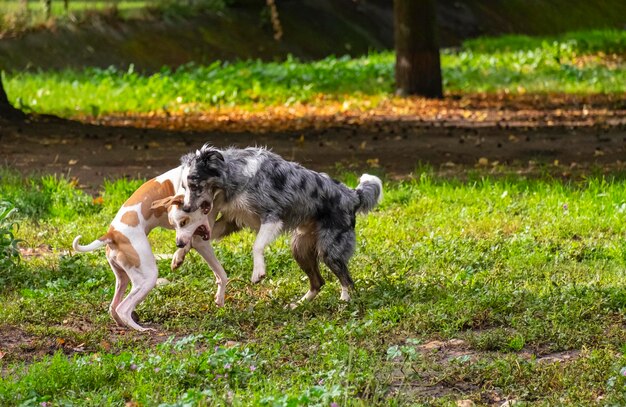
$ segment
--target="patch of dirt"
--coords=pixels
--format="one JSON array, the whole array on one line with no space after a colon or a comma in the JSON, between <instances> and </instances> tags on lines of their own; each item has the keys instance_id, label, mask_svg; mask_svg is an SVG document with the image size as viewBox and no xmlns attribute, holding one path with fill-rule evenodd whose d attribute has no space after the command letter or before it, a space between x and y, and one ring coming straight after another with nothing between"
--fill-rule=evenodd
<instances>
[{"instance_id":1,"label":"patch of dirt","mask_svg":"<svg viewBox=\"0 0 626 407\"><path fill-rule=\"evenodd\" d=\"M557 363L573 361L577 359L580 355L582 351L576 350L571 350L569 351L558 352L542 355L536 359L538 363Z\"/></svg>"},{"instance_id":2,"label":"patch of dirt","mask_svg":"<svg viewBox=\"0 0 626 407\"><path fill-rule=\"evenodd\" d=\"M420 398L437 398L445 396L456 396L461 397L479 390L478 386L464 382L452 383L439 379L437 372L425 370L413 370L407 365L403 365L401 358L397 358L393 361L396 365L392 373L390 392L410 396L411 399ZM462 361L477 360L479 355L469 349L469 345L465 341L458 339L453 339L446 341L435 340L416 346L415 350L424 358L439 365L449 364L455 359Z\"/></svg>"},{"instance_id":3,"label":"patch of dirt","mask_svg":"<svg viewBox=\"0 0 626 407\"><path fill-rule=\"evenodd\" d=\"M9 352L16 348L23 346L28 346L32 341L33 337L27 334L19 328L5 325L0 327L0 352L2 352L3 358Z\"/></svg>"},{"instance_id":4,"label":"patch of dirt","mask_svg":"<svg viewBox=\"0 0 626 407\"><path fill-rule=\"evenodd\" d=\"M41 244L36 247L26 247L20 244L19 250L21 258L26 260L34 258L39 258L52 255L54 252L51 246L47 244Z\"/></svg>"},{"instance_id":5,"label":"patch of dirt","mask_svg":"<svg viewBox=\"0 0 626 407\"><path fill-rule=\"evenodd\" d=\"M57 325L48 326L49 331L41 334L33 334L18 326L6 325L0 326L0 367L3 361L17 361L30 362L55 353L60 350L66 355L95 353L100 351L117 352L119 346L125 347L129 343L141 344L146 347L153 347L163 343L172 336L179 338L185 336L186 332L169 332L154 324L144 324L148 327L156 328L158 332L139 333L130 329L117 327L112 321L108 324L102 337L107 339L97 340L97 333L100 328L95 327L92 322L70 318ZM2 375L8 372L2 369ZM233 346L226 342L225 346Z\"/></svg>"},{"instance_id":6,"label":"patch of dirt","mask_svg":"<svg viewBox=\"0 0 626 407\"><path fill-rule=\"evenodd\" d=\"M515 401L508 400L496 389L485 389L471 383L462 381L452 382L440 378L441 371L421 368L419 363L417 370L413 371L409 364L403 364L401 356L393 361L395 365L392 375L390 389L390 393L400 393L409 395L413 400L417 398L436 398L446 396L458 397L458 403L466 403L472 400L466 400L468 396L479 397L482 404L498 406L505 405L512 405ZM415 346L417 353L425 360L443 368L453 363L474 363L480 360L497 358L498 352L483 352L474 350L468 342L460 339L451 339L446 341L434 340ZM582 353L578 350L571 350L540 355L527 351L516 353L519 358L526 361L533 360L540 364L557 363L566 363L576 360Z\"/></svg>"},{"instance_id":7,"label":"patch of dirt","mask_svg":"<svg viewBox=\"0 0 626 407\"><path fill-rule=\"evenodd\" d=\"M401 133L416 128L460 128L487 129L495 127L507 129L557 127L610 127L626 125L626 104L620 96L610 95L593 95L583 96L563 94L519 94L511 95L501 94L450 94L445 99L403 98L393 98L375 102L369 99L349 98L339 101L321 99L310 104L298 103L287 106L253 107L247 110L236 107L223 107L200 113L182 113L187 108L193 111L196 106L181 106L179 111L155 112L143 114L115 114L100 118L84 117L83 121L94 124L151 128L163 128L193 131L212 131L268 133L319 130L349 127L369 132Z\"/></svg>"},{"instance_id":8,"label":"patch of dirt","mask_svg":"<svg viewBox=\"0 0 626 407\"><path fill-rule=\"evenodd\" d=\"M626 169L626 112L618 100L562 99L563 104L551 105L547 98L541 109L532 109L534 98L500 99L494 101L488 98L478 97L458 101L448 99L444 102L424 102L435 116L415 115L412 110L368 118L367 113L352 120L349 113L301 119L286 117L276 123L266 117L229 117L225 120L210 116L100 118L97 124L39 117L20 124L0 122L0 163L26 174L37 173L63 174L76 179L81 187L93 193L97 192L105 179L152 177L178 165L180 156L208 142L220 147L257 145L266 146L287 159L297 161L309 168L330 172L380 169L392 178L409 176L420 164L427 164L444 175L462 176L467 169L476 167L497 173L499 165L506 164L523 173L551 174L567 178L599 166L606 172ZM497 117L502 112L501 118L493 122L489 117ZM464 102L472 104L472 109L463 106ZM483 118L482 108L489 113Z\"/></svg>"},{"instance_id":9,"label":"patch of dirt","mask_svg":"<svg viewBox=\"0 0 626 407\"><path fill-rule=\"evenodd\" d=\"M53 353L58 348L52 340L44 340L28 333L16 326L2 325L0 328L0 359L9 361L16 360L31 360L35 357ZM5 373L3 369L2 373Z\"/></svg>"},{"instance_id":10,"label":"patch of dirt","mask_svg":"<svg viewBox=\"0 0 626 407\"><path fill-rule=\"evenodd\" d=\"M51 355L60 350L69 355L76 353L80 353L85 351L84 343L75 343L60 336L50 335L45 336L32 334L19 327L8 325L0 326L0 359L8 361L24 361L29 362L47 355ZM3 369L3 374L6 373Z\"/></svg>"}]
</instances>

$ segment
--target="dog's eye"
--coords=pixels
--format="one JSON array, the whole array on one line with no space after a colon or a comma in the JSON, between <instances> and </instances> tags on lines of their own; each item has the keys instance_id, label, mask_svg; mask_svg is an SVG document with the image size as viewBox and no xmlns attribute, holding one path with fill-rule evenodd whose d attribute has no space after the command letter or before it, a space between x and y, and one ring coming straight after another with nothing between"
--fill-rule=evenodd
<instances>
[{"instance_id":1,"label":"dog's eye","mask_svg":"<svg viewBox=\"0 0 626 407\"><path fill-rule=\"evenodd\" d=\"M182 220L180 223L180 226L183 227L188 223L188 219L184 219L186 220Z\"/></svg>"}]
</instances>

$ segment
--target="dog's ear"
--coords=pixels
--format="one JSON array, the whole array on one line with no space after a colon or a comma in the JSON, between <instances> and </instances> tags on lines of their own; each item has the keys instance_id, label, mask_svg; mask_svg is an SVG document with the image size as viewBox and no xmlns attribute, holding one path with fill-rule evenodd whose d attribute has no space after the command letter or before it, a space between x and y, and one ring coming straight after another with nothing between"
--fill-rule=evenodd
<instances>
[{"instance_id":1,"label":"dog's ear","mask_svg":"<svg viewBox=\"0 0 626 407\"><path fill-rule=\"evenodd\" d=\"M219 151L211 149L212 150L206 150L202 151L200 157L199 157L201 162L205 165L209 165L213 162L217 161L221 161L224 162L224 158L223 156Z\"/></svg>"},{"instance_id":2,"label":"dog's ear","mask_svg":"<svg viewBox=\"0 0 626 407\"><path fill-rule=\"evenodd\" d=\"M184 195L180 194L182 195L177 195L173 197L172 198L172 202L171 200L170 206L174 205L178 206L182 206L184 202Z\"/></svg>"},{"instance_id":3,"label":"dog's ear","mask_svg":"<svg viewBox=\"0 0 626 407\"><path fill-rule=\"evenodd\" d=\"M152 203L151 205L151 209L157 209L166 208L166 209L170 207L172 202L173 196L171 196L166 198L157 200Z\"/></svg>"},{"instance_id":4,"label":"dog's ear","mask_svg":"<svg viewBox=\"0 0 626 407\"><path fill-rule=\"evenodd\" d=\"M201 150L197 157L197 177L202 179L211 178L219 178L223 169L225 161L223 155L218 151L214 149Z\"/></svg>"},{"instance_id":5,"label":"dog's ear","mask_svg":"<svg viewBox=\"0 0 626 407\"><path fill-rule=\"evenodd\" d=\"M151 209L156 209L163 208L168 209L173 205L181 206L182 205L184 200L184 196L182 195L175 195L177 196L172 196L162 199L154 201L151 205Z\"/></svg>"}]
</instances>

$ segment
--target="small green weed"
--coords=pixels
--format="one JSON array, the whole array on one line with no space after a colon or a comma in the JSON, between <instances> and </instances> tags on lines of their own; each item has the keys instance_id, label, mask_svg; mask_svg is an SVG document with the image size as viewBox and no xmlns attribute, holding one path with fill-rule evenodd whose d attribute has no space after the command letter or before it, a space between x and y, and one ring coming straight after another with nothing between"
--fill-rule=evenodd
<instances>
[{"instance_id":1,"label":"small green weed","mask_svg":"<svg viewBox=\"0 0 626 407\"><path fill-rule=\"evenodd\" d=\"M20 258L19 250L17 245L21 241L15 238L15 230L18 224L12 218L16 211L16 209L10 202L0 201L0 269L7 270L16 266ZM0 276L0 284L2 283L2 279Z\"/></svg>"}]
</instances>

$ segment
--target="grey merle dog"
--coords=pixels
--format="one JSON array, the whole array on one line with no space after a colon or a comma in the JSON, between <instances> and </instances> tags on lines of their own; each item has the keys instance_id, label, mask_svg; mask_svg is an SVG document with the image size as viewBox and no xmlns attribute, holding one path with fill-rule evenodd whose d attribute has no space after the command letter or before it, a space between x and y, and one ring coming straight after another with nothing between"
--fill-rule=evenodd
<instances>
[{"instance_id":1,"label":"grey merle dog","mask_svg":"<svg viewBox=\"0 0 626 407\"><path fill-rule=\"evenodd\" d=\"M292 254L299 265L306 273L310 281L310 289L300 301L311 300L318 294L324 282L319 270L320 258L338 278L342 287L340 300L350 300L349 290L354 286L347 264L355 249L355 216L357 212L368 213L382 200L382 184L380 178L363 173L355 190L323 174L307 169L296 163L290 162L263 148L229 149L221 150L205 144L201 149L182 157L183 173L182 187L185 191L182 210L192 212L201 207L206 211L211 207L210 222L213 227L212 238L218 238L245 227L259 231L253 246L253 265L252 282L259 282L265 275L264 249L283 232L292 231ZM215 223L218 211L222 217Z\"/></svg>"}]
</instances>

